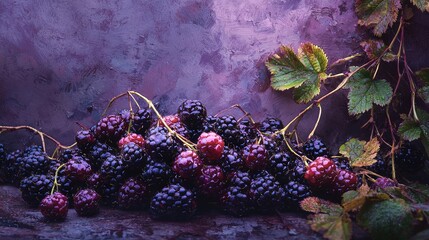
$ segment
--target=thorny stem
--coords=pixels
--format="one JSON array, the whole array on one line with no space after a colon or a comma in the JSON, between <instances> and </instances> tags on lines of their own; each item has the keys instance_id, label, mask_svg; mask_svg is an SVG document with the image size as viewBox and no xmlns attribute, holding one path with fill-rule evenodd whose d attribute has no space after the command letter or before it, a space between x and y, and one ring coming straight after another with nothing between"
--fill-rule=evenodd
<instances>
[{"instance_id":1,"label":"thorny stem","mask_svg":"<svg viewBox=\"0 0 429 240\"><path fill-rule=\"evenodd\" d=\"M318 117L313 129L312 130L309 135L308 138L309 139L313 136L319 124L321 118L322 112L322 108L320 103L318 103L316 104L319 110Z\"/></svg>"},{"instance_id":2,"label":"thorny stem","mask_svg":"<svg viewBox=\"0 0 429 240\"><path fill-rule=\"evenodd\" d=\"M57 180L58 178L58 174L60 169L66 165L66 163L64 163L60 165L56 170L54 178L54 183L51 190L51 196L54 192L56 187L57 191L59 191L59 188L58 188L60 185Z\"/></svg>"}]
</instances>

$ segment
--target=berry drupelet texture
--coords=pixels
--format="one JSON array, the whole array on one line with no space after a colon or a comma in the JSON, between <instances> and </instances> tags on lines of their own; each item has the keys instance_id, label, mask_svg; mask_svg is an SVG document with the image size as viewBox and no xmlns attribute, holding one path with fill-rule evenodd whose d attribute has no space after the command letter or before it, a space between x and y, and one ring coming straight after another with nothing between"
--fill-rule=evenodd
<instances>
[{"instance_id":1,"label":"berry drupelet texture","mask_svg":"<svg viewBox=\"0 0 429 240\"><path fill-rule=\"evenodd\" d=\"M83 189L78 192L77 192L73 198L74 202L74 208L78 215L81 216L92 216L96 215L99 211L99 203L101 199L101 197L95 190L91 189Z\"/></svg>"},{"instance_id":2,"label":"berry drupelet texture","mask_svg":"<svg viewBox=\"0 0 429 240\"><path fill-rule=\"evenodd\" d=\"M165 187L152 198L150 205L150 213L152 218L157 219L163 219L184 220L188 219L193 216L197 208L197 204L194 193L179 185L173 184Z\"/></svg>"},{"instance_id":3,"label":"berry drupelet texture","mask_svg":"<svg viewBox=\"0 0 429 240\"><path fill-rule=\"evenodd\" d=\"M41 202L39 206L39 208L42 214L47 220L52 221L62 221L67 217L68 211L68 198L64 195L62 193L56 192L54 193L46 196Z\"/></svg>"},{"instance_id":4,"label":"berry drupelet texture","mask_svg":"<svg viewBox=\"0 0 429 240\"><path fill-rule=\"evenodd\" d=\"M209 164L215 164L221 157L222 156L225 144L221 136L213 132L208 132L210 133L202 133L198 139L197 148L204 161Z\"/></svg>"},{"instance_id":5,"label":"berry drupelet texture","mask_svg":"<svg viewBox=\"0 0 429 240\"><path fill-rule=\"evenodd\" d=\"M207 112L205 107L200 101L196 100L185 100L179 107L177 112L180 118L181 122L182 122L187 126L190 128L196 128L202 125L207 115Z\"/></svg>"}]
</instances>

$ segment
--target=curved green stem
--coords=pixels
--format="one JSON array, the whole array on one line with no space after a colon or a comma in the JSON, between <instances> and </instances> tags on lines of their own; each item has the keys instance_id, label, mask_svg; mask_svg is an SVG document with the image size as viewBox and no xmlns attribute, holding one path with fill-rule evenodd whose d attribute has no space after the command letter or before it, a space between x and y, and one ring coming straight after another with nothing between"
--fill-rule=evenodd
<instances>
[{"instance_id":1,"label":"curved green stem","mask_svg":"<svg viewBox=\"0 0 429 240\"><path fill-rule=\"evenodd\" d=\"M58 192L59 190L59 188L58 188L60 185L57 180L58 178L58 174L60 169L66 165L66 163L64 163L60 165L56 170L54 178L54 182L52 187L51 192L50 194L52 195L54 193L55 189L56 187Z\"/></svg>"}]
</instances>

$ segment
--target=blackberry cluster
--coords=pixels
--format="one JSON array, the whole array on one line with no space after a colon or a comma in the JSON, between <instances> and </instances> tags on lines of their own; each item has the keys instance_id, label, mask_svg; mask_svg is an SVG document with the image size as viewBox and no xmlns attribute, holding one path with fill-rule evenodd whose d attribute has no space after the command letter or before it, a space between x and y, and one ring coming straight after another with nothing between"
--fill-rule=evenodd
<instances>
[{"instance_id":1,"label":"blackberry cluster","mask_svg":"<svg viewBox=\"0 0 429 240\"><path fill-rule=\"evenodd\" d=\"M197 203L193 192L179 185L170 185L165 187L152 198L150 205L150 213L153 218L158 219L172 219L179 220L188 219L193 216L197 208Z\"/></svg>"},{"instance_id":2,"label":"blackberry cluster","mask_svg":"<svg viewBox=\"0 0 429 240\"><path fill-rule=\"evenodd\" d=\"M327 147L320 138L317 137L313 137L307 141L303 146L303 153L309 158L313 160L317 158L318 157L328 157L329 155L329 151Z\"/></svg>"}]
</instances>

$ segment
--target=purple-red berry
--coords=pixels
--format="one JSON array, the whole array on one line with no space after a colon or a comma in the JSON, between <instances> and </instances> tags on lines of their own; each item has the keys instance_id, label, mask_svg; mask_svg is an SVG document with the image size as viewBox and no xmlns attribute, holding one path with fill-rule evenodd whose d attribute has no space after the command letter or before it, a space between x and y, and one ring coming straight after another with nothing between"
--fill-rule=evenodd
<instances>
[{"instance_id":1,"label":"purple-red berry","mask_svg":"<svg viewBox=\"0 0 429 240\"><path fill-rule=\"evenodd\" d=\"M51 221L62 221L67 217L68 209L68 200L66 196L61 193L57 192L54 193L46 196L41 202L39 206L41 212L43 216L47 219Z\"/></svg>"},{"instance_id":2,"label":"purple-red berry","mask_svg":"<svg viewBox=\"0 0 429 240\"><path fill-rule=\"evenodd\" d=\"M220 159L223 153L224 147L225 145L223 140L222 137L217 134L213 132L208 132L210 133L202 133L198 139L197 148L203 159L207 164L214 163Z\"/></svg>"}]
</instances>

